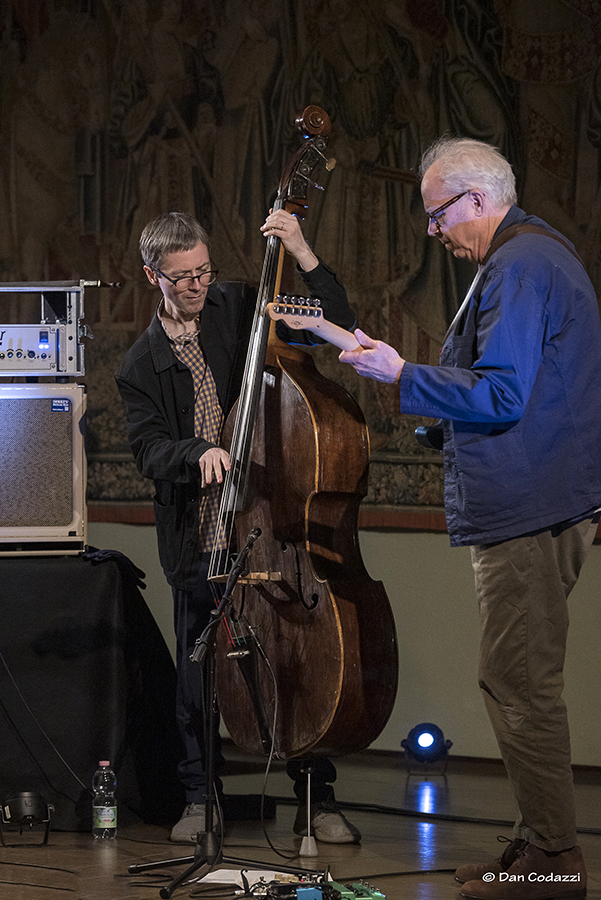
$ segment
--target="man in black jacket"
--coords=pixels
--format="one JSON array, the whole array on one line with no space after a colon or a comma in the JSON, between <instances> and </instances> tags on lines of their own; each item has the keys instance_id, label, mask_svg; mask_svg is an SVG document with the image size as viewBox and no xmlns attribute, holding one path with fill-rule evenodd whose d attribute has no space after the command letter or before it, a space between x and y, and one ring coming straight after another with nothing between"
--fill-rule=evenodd
<instances>
[{"instance_id":1,"label":"man in black jacket","mask_svg":"<svg viewBox=\"0 0 601 900\"><path fill-rule=\"evenodd\" d=\"M241 282L218 282L209 255L209 237L196 220L182 213L166 213L148 224L141 235L140 248L147 277L163 294L152 322L127 353L115 376L126 407L129 440L139 471L155 483L154 505L160 561L173 593L177 654L177 716L186 754L178 769L186 794L186 810L170 835L177 842L196 841L196 833L204 830L204 801L206 790L200 667L189 658L215 604L207 579L210 554L215 536L221 483L230 465L229 454L220 444L222 424L239 396L255 308L256 290ZM355 320L343 287L333 272L316 257L304 239L298 220L283 209L270 213L262 230L266 237L276 235L297 263L297 269L312 296L321 298L326 318L347 329L352 327ZM335 805L331 783L337 774L329 760L318 758L312 777L312 824L315 837L326 842L345 843L360 840L359 831L345 819ZM306 776L290 764L289 772L302 805ZM294 342L319 343L319 338L294 331ZM294 830L302 834L307 812L300 807ZM286 334L279 322L278 334L286 340Z\"/></svg>"}]
</instances>

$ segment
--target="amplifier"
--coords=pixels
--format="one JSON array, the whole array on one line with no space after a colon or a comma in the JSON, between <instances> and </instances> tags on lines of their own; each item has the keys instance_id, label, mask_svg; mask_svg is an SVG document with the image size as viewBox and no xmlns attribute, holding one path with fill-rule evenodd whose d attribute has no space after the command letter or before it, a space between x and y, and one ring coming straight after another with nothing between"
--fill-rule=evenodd
<instances>
[{"instance_id":1,"label":"amplifier","mask_svg":"<svg viewBox=\"0 0 601 900\"><path fill-rule=\"evenodd\" d=\"M0 282L0 321L8 324L0 324L0 375L47 376L80 376L85 374L83 337L93 337L82 321L83 317L84 292L86 287L115 287L119 285L96 281L79 281L33 282Z\"/></svg>"},{"instance_id":2,"label":"amplifier","mask_svg":"<svg viewBox=\"0 0 601 900\"><path fill-rule=\"evenodd\" d=\"M68 371L68 366L71 361L67 359L69 338L66 325L21 324L17 325L4 324L0 326L0 373L13 374L59 375Z\"/></svg>"},{"instance_id":3,"label":"amplifier","mask_svg":"<svg viewBox=\"0 0 601 900\"><path fill-rule=\"evenodd\" d=\"M0 388L0 556L77 554L85 549L87 521L87 512L85 499L86 469L84 430L86 396L84 387L77 384L9 384L1 383Z\"/></svg>"}]
</instances>

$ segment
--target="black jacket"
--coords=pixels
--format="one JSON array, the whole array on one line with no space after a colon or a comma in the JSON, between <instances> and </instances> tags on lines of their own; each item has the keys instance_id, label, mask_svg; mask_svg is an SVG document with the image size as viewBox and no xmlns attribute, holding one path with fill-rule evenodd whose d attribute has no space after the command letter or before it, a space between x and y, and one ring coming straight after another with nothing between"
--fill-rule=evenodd
<instances>
[{"instance_id":1,"label":"black jacket","mask_svg":"<svg viewBox=\"0 0 601 900\"><path fill-rule=\"evenodd\" d=\"M192 376L188 368L177 360L157 315L127 353L114 376L126 408L129 441L140 473L155 483L154 503L160 561L168 581L173 586L187 591L195 585L198 573L198 520L200 484L198 460L212 444L194 436L194 396ZM226 417L240 393L257 294L256 290L243 283L226 282L210 285L201 317L200 332L203 349L214 378L223 413ZM312 296L322 298L325 318L349 330L354 325L354 315L349 305L344 288L330 269L322 263L314 271L301 275ZM313 344L321 341L307 332L290 332L278 322L278 336L296 343Z\"/></svg>"}]
</instances>

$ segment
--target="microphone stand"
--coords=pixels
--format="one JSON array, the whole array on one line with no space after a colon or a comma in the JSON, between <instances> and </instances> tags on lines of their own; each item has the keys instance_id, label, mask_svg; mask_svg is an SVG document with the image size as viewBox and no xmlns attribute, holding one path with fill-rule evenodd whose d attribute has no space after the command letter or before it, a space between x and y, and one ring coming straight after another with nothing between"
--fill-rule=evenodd
<instances>
[{"instance_id":1,"label":"microphone stand","mask_svg":"<svg viewBox=\"0 0 601 900\"><path fill-rule=\"evenodd\" d=\"M219 838L214 829L214 813L216 801L214 786L214 767L215 718L209 706L207 713L207 726L205 730L207 791L205 801L205 831L197 834L194 855L139 864L130 865L127 871L131 874L188 863L189 867L167 886L160 889L159 894L163 900L169 900L175 890L200 869L198 879L202 878L217 866L224 863L246 868L253 867L258 869L273 870L275 865L256 861L223 856L223 835ZM211 619L196 643L190 659L206 667L206 695L211 705L215 696L215 651L217 627L231 606L233 590L240 577L247 574L246 561L254 543L262 532L256 527L249 534L244 548L236 557L226 583L226 587L219 604L211 613ZM277 865L277 871L299 875L316 874L314 870L309 870Z\"/></svg>"}]
</instances>

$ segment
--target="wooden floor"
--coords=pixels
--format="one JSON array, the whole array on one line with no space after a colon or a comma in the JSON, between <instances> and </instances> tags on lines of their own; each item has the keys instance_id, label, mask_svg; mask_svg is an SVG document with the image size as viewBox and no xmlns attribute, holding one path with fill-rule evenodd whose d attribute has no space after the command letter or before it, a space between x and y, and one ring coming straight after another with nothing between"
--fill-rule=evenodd
<instances>
[{"instance_id":1,"label":"wooden floor","mask_svg":"<svg viewBox=\"0 0 601 900\"><path fill-rule=\"evenodd\" d=\"M317 843L318 856L299 858L300 840L291 832L295 813L290 782L279 762L268 777L267 794L279 798L276 817L265 824L270 840L283 856L271 850L259 821L228 823L223 856L248 861L244 867L254 871L257 860L277 871L284 865L319 871L329 869L332 879L345 884L363 880L392 900L459 900L459 891L451 873L459 863L493 860L503 848L495 841L498 834L510 835L513 812L508 784L500 764L450 759L446 775L408 775L401 756L375 754L369 752L337 761L336 795L346 814L361 830L363 838L360 845L337 846ZM51 831L48 846L11 846L0 848L0 899L5 900L151 900L188 866L171 867L133 876L127 870L131 864L193 856L194 846L170 844L167 829L138 822L120 829L116 842L97 842L89 835ZM576 772L580 842L586 859L589 877L588 900L601 900L601 777L598 772ZM263 784L262 761L243 756L235 747L226 748L231 773L224 779L226 794L260 794ZM175 898L217 896L209 874L194 884L176 888ZM241 866L220 866L220 877L230 879L224 869L239 877ZM5 833L5 840L14 844L25 839ZM40 834L27 834L27 840L39 840Z\"/></svg>"}]
</instances>

